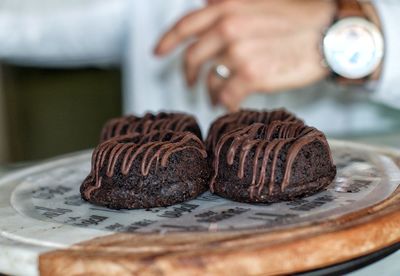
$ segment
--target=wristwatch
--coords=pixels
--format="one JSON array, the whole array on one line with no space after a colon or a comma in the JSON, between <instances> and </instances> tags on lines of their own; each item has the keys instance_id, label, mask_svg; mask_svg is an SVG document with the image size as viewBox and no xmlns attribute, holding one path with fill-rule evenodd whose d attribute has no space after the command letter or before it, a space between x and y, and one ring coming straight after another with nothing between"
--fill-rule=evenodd
<instances>
[{"instance_id":1,"label":"wristwatch","mask_svg":"<svg viewBox=\"0 0 400 276\"><path fill-rule=\"evenodd\" d=\"M327 31L324 36L322 45L325 62L332 72L342 83L359 84L365 82L377 69L382 61L384 53L384 41L382 33L378 26L371 21L363 10L361 4L356 0L337 0L337 13L333 25Z\"/></svg>"}]
</instances>

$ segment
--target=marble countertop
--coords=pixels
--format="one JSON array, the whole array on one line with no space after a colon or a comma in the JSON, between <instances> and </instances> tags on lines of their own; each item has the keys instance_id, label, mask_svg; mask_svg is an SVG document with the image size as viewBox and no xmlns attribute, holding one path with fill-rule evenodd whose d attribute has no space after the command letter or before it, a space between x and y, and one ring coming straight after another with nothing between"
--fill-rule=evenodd
<instances>
[{"instance_id":1,"label":"marble countertop","mask_svg":"<svg viewBox=\"0 0 400 276\"><path fill-rule=\"evenodd\" d=\"M345 137L346 139L347 140L364 143L377 145L380 146L385 146L397 148L400 148L400 132L395 133L380 135L358 136L356 137Z\"/></svg>"}]
</instances>

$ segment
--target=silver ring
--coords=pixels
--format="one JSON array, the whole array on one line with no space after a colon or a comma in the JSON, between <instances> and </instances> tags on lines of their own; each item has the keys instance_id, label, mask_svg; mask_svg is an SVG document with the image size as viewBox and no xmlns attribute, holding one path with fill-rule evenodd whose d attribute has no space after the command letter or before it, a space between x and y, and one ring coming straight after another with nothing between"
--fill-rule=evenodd
<instances>
[{"instance_id":1,"label":"silver ring","mask_svg":"<svg viewBox=\"0 0 400 276\"><path fill-rule=\"evenodd\" d=\"M214 68L214 73L220 78L226 80L230 78L231 74L231 70L226 66L222 64L217 64Z\"/></svg>"}]
</instances>

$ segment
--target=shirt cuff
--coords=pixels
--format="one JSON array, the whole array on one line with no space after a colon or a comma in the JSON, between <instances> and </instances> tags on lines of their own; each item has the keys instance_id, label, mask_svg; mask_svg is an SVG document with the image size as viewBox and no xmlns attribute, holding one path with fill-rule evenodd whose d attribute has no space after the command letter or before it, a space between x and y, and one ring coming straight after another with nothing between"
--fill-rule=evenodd
<instances>
[{"instance_id":1,"label":"shirt cuff","mask_svg":"<svg viewBox=\"0 0 400 276\"><path fill-rule=\"evenodd\" d=\"M381 20L384 38L385 38L385 51L380 79L375 90L372 94L372 98L375 100L396 108L400 108L400 47L399 49L400 41L400 32L398 27L400 23L400 1L382 0L374 0L373 3Z\"/></svg>"}]
</instances>

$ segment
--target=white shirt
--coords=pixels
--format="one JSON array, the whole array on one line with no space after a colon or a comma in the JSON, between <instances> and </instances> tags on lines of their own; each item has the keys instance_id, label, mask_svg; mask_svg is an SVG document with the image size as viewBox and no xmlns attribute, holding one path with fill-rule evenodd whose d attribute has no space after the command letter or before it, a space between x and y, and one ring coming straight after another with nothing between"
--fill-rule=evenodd
<instances>
[{"instance_id":1,"label":"white shirt","mask_svg":"<svg viewBox=\"0 0 400 276\"><path fill-rule=\"evenodd\" d=\"M182 75L182 48L166 58L158 58L153 55L153 49L161 34L166 30L179 18L190 10L201 7L204 3L200 0L112 0L71 0L65 1L43 0L3 0L0 4L0 57L13 63L55 67L93 66L122 65L124 80L124 112L141 114L147 111L170 110L184 111L197 115L204 131L208 128L210 121L223 112L221 108L216 109L211 107L203 81L193 89L188 89ZM387 131L394 128L400 129L400 110L387 108L377 103L381 102L388 106L400 108L400 71L399 60L400 33L397 27L400 23L400 0L376 0L376 7L382 20L386 44L385 57L382 76L377 90L372 93L346 90L325 82L299 90L275 95L258 95L250 97L242 106L258 108L273 108L283 106L306 120L306 122L334 135Z\"/></svg>"}]
</instances>

